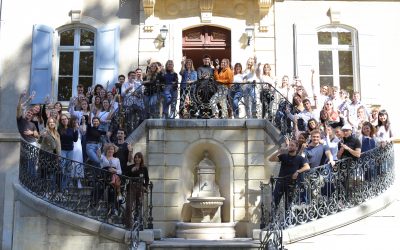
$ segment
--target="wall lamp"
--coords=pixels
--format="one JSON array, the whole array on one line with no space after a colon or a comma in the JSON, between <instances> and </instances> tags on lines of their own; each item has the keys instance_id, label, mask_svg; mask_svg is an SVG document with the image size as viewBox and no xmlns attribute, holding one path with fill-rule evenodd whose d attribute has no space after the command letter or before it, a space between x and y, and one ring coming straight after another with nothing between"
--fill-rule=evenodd
<instances>
[{"instance_id":1,"label":"wall lamp","mask_svg":"<svg viewBox=\"0 0 400 250\"><path fill-rule=\"evenodd\" d=\"M160 29L160 35L162 42L162 47L165 47L165 41L168 33L168 29L164 24Z\"/></svg>"},{"instance_id":2,"label":"wall lamp","mask_svg":"<svg viewBox=\"0 0 400 250\"><path fill-rule=\"evenodd\" d=\"M247 37L247 44L249 47L250 43L250 42L253 36L254 31L254 27L250 26L248 28L247 26L245 30Z\"/></svg>"}]
</instances>

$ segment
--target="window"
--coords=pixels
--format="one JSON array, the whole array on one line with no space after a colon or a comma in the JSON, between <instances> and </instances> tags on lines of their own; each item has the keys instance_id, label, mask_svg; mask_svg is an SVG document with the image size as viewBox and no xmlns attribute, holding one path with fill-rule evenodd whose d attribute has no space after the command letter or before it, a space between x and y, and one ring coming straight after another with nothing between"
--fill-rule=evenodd
<instances>
[{"instance_id":1,"label":"window","mask_svg":"<svg viewBox=\"0 0 400 250\"><path fill-rule=\"evenodd\" d=\"M354 90L358 90L358 80L356 66L355 68L356 62L355 37L355 32L341 27L334 27L332 28L325 28L318 31L318 41L320 85L336 86L346 90L351 94Z\"/></svg>"},{"instance_id":2,"label":"window","mask_svg":"<svg viewBox=\"0 0 400 250\"><path fill-rule=\"evenodd\" d=\"M118 24L109 24L102 26L96 28L82 24L60 28L56 38L54 39L54 28L43 24L35 24L33 28L32 41L32 56L30 86L30 91L36 91L36 95L31 103L44 103L48 96L51 95L52 99L60 101L68 101L71 97L76 95L76 88L78 84L83 84L86 92L88 87L98 83L106 87L116 82L118 77L119 49L120 29ZM53 45L54 44L57 52L53 53ZM53 43L53 39L58 42Z\"/></svg>"},{"instance_id":3,"label":"window","mask_svg":"<svg viewBox=\"0 0 400 250\"><path fill-rule=\"evenodd\" d=\"M76 86L80 84L84 85L86 92L88 87L93 85L94 71L94 61L95 39L95 33L85 28L75 28L62 31L59 34L58 67L58 71L56 88L57 98L58 101L67 101L76 94Z\"/></svg>"}]
</instances>

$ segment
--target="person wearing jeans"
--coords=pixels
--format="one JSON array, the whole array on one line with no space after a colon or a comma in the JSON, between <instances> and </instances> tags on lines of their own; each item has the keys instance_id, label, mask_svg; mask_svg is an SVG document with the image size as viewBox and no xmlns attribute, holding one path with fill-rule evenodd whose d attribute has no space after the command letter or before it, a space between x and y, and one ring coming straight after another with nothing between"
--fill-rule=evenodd
<instances>
[{"instance_id":1,"label":"person wearing jeans","mask_svg":"<svg viewBox=\"0 0 400 250\"><path fill-rule=\"evenodd\" d=\"M195 111L195 107L190 103L194 100L191 100L194 94L195 85L191 85L197 80L197 73L194 68L192 59L188 59L187 60L185 56L182 61L182 67L180 73L182 79L180 85L180 97L179 114L181 118L194 117Z\"/></svg>"},{"instance_id":2,"label":"person wearing jeans","mask_svg":"<svg viewBox=\"0 0 400 250\"><path fill-rule=\"evenodd\" d=\"M150 66L150 69L143 82L144 90L144 101L145 107L147 111L147 118L160 118L160 114L159 105L163 100L163 96L161 95L163 91L165 80L164 76L161 71L161 67L159 67L158 63L153 62Z\"/></svg>"},{"instance_id":3,"label":"person wearing jeans","mask_svg":"<svg viewBox=\"0 0 400 250\"><path fill-rule=\"evenodd\" d=\"M63 190L67 187L69 173L71 170L71 160L73 160L73 154L74 142L78 142L78 131L79 125L73 125L69 122L69 118L64 114L60 116L61 124L58 131L60 136L61 148L61 156L63 157L60 171L60 175L61 179L59 184L61 184L60 188Z\"/></svg>"},{"instance_id":4,"label":"person wearing jeans","mask_svg":"<svg viewBox=\"0 0 400 250\"><path fill-rule=\"evenodd\" d=\"M231 86L230 93L231 105L233 110L233 114L234 118L239 118L239 104L240 100L243 96L242 87L243 79L242 66L239 62L234 65L234 84L235 85Z\"/></svg>"},{"instance_id":5,"label":"person wearing jeans","mask_svg":"<svg viewBox=\"0 0 400 250\"><path fill-rule=\"evenodd\" d=\"M174 70L174 64L172 60L168 60L165 65L166 70L164 74L165 81L165 85L163 91L163 118L167 118L174 119L175 115L177 99L178 91L177 93L178 81L178 76L176 72Z\"/></svg>"},{"instance_id":6,"label":"person wearing jeans","mask_svg":"<svg viewBox=\"0 0 400 250\"><path fill-rule=\"evenodd\" d=\"M98 117L94 117L91 122L91 123L88 124L86 135L86 150L90 163L98 167L100 166L100 161L98 157L97 152L101 147L101 136L106 134L106 132L104 131L99 130L100 120Z\"/></svg>"},{"instance_id":7,"label":"person wearing jeans","mask_svg":"<svg viewBox=\"0 0 400 250\"><path fill-rule=\"evenodd\" d=\"M214 94L211 99L210 102L212 106L212 110L214 117L218 118L218 110L217 103L221 104L222 117L220 117L225 119L228 118L227 105L227 101L228 89L233 82L233 73L229 65L230 64L228 59L222 59L221 66L217 65L214 71L214 78L218 84L218 88L217 93Z\"/></svg>"},{"instance_id":8,"label":"person wearing jeans","mask_svg":"<svg viewBox=\"0 0 400 250\"><path fill-rule=\"evenodd\" d=\"M247 60L246 67L246 68L243 75L244 82L246 82L246 84L242 85L244 100L245 105L246 109L246 113L247 119L256 118L257 118L257 99L256 82L259 82L259 78L257 76L256 68L257 58L253 57L251 57Z\"/></svg>"}]
</instances>

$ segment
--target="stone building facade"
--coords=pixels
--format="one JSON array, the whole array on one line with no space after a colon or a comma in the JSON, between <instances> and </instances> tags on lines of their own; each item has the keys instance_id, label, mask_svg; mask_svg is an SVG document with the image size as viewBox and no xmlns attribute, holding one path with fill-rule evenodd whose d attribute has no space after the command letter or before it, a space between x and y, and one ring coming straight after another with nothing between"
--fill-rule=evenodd
<instances>
[{"instance_id":1,"label":"stone building facade","mask_svg":"<svg viewBox=\"0 0 400 250\"><path fill-rule=\"evenodd\" d=\"M19 93L24 89L37 92L35 102L42 102L48 93L53 100L67 101L70 96L75 94L77 83L84 83L86 87L99 83L109 87L115 82L118 76L138 67L145 69L149 58L163 62L173 59L177 70L183 56L194 57L196 67L200 62L201 55L208 53L216 58L229 58L232 63L240 62L243 66L249 57L257 56L258 62L269 63L278 80L284 75L301 77L307 90L312 91L309 82L311 69L315 69L316 92L321 84L327 83L361 93L362 99L368 105L380 105L388 110L390 114L394 114L396 95L394 91L396 81L397 61L400 56L400 31L397 26L400 21L400 1L331 1L259 0L124 0L117 1L97 0L40 0L36 1L18 0L1 0L0 19L0 158L2 162L0 169L0 233L1 249L8 249L12 246L13 216L13 194L12 183L17 180L19 152L19 136L16 128L15 109ZM392 123L396 126L398 118L391 115Z\"/></svg>"}]
</instances>

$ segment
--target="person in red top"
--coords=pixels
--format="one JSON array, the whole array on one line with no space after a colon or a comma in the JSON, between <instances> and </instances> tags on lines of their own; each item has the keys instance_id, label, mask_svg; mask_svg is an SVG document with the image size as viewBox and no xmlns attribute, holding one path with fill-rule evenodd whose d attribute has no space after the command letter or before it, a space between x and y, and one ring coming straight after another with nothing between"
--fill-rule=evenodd
<instances>
[{"instance_id":1,"label":"person in red top","mask_svg":"<svg viewBox=\"0 0 400 250\"><path fill-rule=\"evenodd\" d=\"M227 109L227 96L229 87L233 84L233 72L231 68L230 69L230 64L229 59L222 59L221 66L217 64L214 70L214 79L218 85L218 90L213 96L210 101L212 108L213 113L215 118L219 117L218 116L218 110L217 103L221 104L221 111L222 115L221 118L226 119L228 114Z\"/></svg>"}]
</instances>

